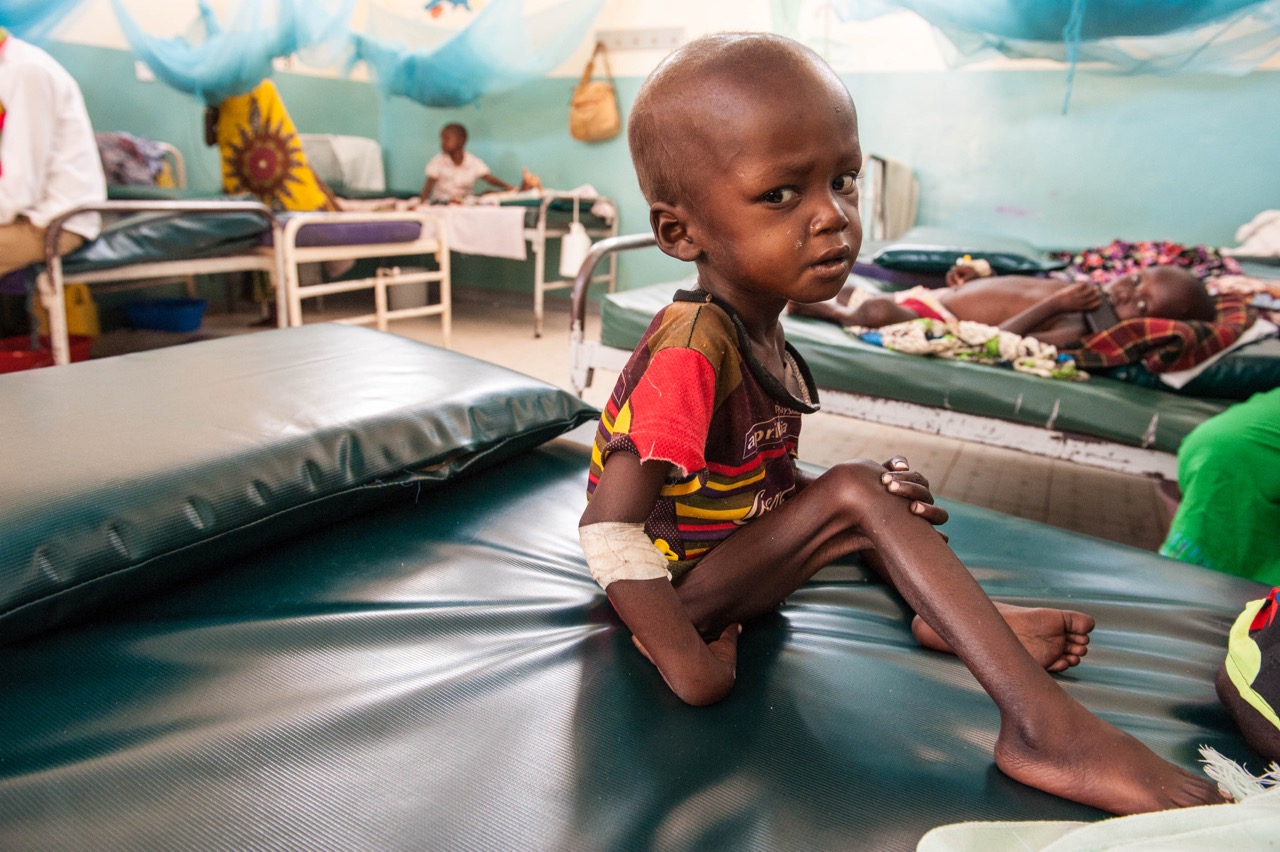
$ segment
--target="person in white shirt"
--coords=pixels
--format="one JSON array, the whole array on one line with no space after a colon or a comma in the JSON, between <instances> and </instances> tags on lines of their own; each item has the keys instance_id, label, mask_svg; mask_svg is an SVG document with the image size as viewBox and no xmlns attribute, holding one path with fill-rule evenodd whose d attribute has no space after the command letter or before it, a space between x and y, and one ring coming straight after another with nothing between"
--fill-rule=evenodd
<instances>
[{"instance_id":1,"label":"person in white shirt","mask_svg":"<svg viewBox=\"0 0 1280 852\"><path fill-rule=\"evenodd\" d=\"M420 200L432 203L460 203L469 196L473 195L476 182L482 180L500 190L509 191L515 188L492 174L487 166L480 158L465 150L467 132L463 124L451 123L444 126L441 131L441 152L432 157L426 165L424 186L420 194ZM540 181L524 169L521 190L540 186Z\"/></svg>"},{"instance_id":2,"label":"person in white shirt","mask_svg":"<svg viewBox=\"0 0 1280 852\"><path fill-rule=\"evenodd\" d=\"M106 184L96 141L80 89L69 73L46 52L0 29L0 260L0 276L43 259L46 226L57 216L81 204L106 200ZM70 219L61 235L57 249L64 255L97 236L102 225L99 214L87 214Z\"/></svg>"}]
</instances>

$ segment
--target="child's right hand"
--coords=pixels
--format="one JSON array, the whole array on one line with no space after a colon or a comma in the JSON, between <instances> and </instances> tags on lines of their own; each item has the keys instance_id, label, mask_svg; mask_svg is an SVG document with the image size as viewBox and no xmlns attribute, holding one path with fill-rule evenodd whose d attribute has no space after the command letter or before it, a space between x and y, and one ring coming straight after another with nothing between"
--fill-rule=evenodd
<instances>
[{"instance_id":1,"label":"child's right hand","mask_svg":"<svg viewBox=\"0 0 1280 852\"><path fill-rule=\"evenodd\" d=\"M905 457L898 455L883 463L887 472L880 477L882 482L891 493L912 501L911 508L912 513L920 516L936 526L944 524L949 519L949 513L944 509L934 504L934 499L927 479L918 472L910 470L909 464Z\"/></svg>"},{"instance_id":2,"label":"child's right hand","mask_svg":"<svg viewBox=\"0 0 1280 852\"><path fill-rule=\"evenodd\" d=\"M697 706L704 706L721 700L731 689L736 678L736 646L743 627L739 624L731 624L724 629L719 637L707 643L707 648L711 653L710 658L703 657L698 662L691 658L683 660L678 684L673 682L655 661L638 637L633 634L632 643L646 659L655 664L667 685L682 701ZM692 671L692 665L698 665L702 671Z\"/></svg>"},{"instance_id":3,"label":"child's right hand","mask_svg":"<svg viewBox=\"0 0 1280 852\"><path fill-rule=\"evenodd\" d=\"M1061 313L1074 313L1092 310L1100 305L1103 297L1099 286L1090 282L1076 282L1054 292L1050 297L1055 308Z\"/></svg>"}]
</instances>

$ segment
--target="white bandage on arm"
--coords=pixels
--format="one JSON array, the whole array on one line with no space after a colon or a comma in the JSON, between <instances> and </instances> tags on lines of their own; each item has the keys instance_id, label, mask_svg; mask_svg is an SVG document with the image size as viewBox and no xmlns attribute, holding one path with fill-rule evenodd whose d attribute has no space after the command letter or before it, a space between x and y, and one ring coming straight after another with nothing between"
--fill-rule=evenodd
<instances>
[{"instance_id":1,"label":"white bandage on arm","mask_svg":"<svg viewBox=\"0 0 1280 852\"><path fill-rule=\"evenodd\" d=\"M580 540L591 575L603 589L618 580L672 579L666 560L644 531L642 523L601 522L579 527Z\"/></svg>"}]
</instances>

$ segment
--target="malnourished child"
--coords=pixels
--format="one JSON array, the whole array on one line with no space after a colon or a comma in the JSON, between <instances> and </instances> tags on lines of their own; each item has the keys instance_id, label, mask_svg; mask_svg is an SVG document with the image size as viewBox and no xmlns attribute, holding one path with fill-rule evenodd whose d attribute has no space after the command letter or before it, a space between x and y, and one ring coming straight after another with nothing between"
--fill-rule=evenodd
<instances>
[{"instance_id":1,"label":"malnourished child","mask_svg":"<svg viewBox=\"0 0 1280 852\"><path fill-rule=\"evenodd\" d=\"M819 303L839 294L861 243L857 180L863 162L853 102L839 78L816 54L786 39L766 34L729 34L698 39L670 55L640 88L630 120L629 143L657 243L666 254L697 265L698 286L658 313L616 384L598 430L580 532L588 565L640 648L678 697L695 706L719 701L733 688L740 625L774 609L818 570L840 556L859 551L918 613L912 629L925 646L956 653L996 703L1002 717L994 758L1003 772L1031 786L1121 814L1221 801L1213 784L1161 759L1132 737L1090 714L1047 674L1078 663L1094 621L1080 612L995 606L932 525L946 521L923 478L898 457L883 465L865 460L846 462L812 478L795 464L801 414L816 409L816 390L802 358L785 343L779 319L789 301Z\"/></svg>"}]
</instances>

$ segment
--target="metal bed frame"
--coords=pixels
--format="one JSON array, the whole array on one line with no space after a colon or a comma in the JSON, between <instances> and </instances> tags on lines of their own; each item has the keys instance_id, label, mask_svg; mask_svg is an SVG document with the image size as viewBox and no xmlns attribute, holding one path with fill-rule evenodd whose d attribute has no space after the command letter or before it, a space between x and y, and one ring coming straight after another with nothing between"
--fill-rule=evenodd
<instances>
[{"instance_id":1,"label":"metal bed frame","mask_svg":"<svg viewBox=\"0 0 1280 852\"><path fill-rule=\"evenodd\" d=\"M1053 415L1041 427L822 387L822 410L833 414L1008 449L1132 475L1150 476L1172 481L1177 480L1177 455L1145 446L1131 446L1055 429ZM598 262L618 252L656 246L656 241L650 233L613 237L593 244L573 284L570 339L570 382L579 397L592 383L596 368L620 373L632 352L584 339L588 286Z\"/></svg>"},{"instance_id":2,"label":"metal bed frame","mask_svg":"<svg viewBox=\"0 0 1280 852\"><path fill-rule=\"evenodd\" d=\"M37 278L37 292L49 317L50 340L55 366L71 363L65 303L65 274L56 243L66 221L85 212L112 215L143 214L204 214L251 213L261 217L272 237L271 245L255 246L230 255L129 264L109 269L75 273L76 280L87 284L114 283L124 288L152 286L160 279L189 278L194 275L244 271L265 271L276 293L277 326L302 325L301 300L331 293L373 288L375 295L375 312L338 321L348 323L372 323L385 332L389 320L432 315L441 316L446 348L451 344L451 294L447 241L439 218L423 210L388 213L306 213L293 215L283 226L267 206L251 201L110 201L78 206L52 220L45 234L45 266ZM297 246L297 234L305 225L336 221L347 223L408 220L421 223L420 238L407 242L350 244L323 246ZM440 267L434 272L398 267L379 268L373 277L302 286L298 274L299 263L374 257L398 257L434 254ZM388 309L387 288L395 285L436 280L440 286L440 303L396 310Z\"/></svg>"},{"instance_id":3,"label":"metal bed frame","mask_svg":"<svg viewBox=\"0 0 1280 852\"><path fill-rule=\"evenodd\" d=\"M603 196L593 197L576 196L570 193L548 193L542 197L535 226L524 230L524 237L531 247L534 255L534 337L541 337L543 331L545 311L545 294L552 291L573 288L576 281L557 278L548 282L546 270L546 246L548 237L562 237L569 232L568 226L548 225L548 215L551 204L556 200L565 199L574 201L576 219L581 204L585 203L589 206L599 200L607 200ZM616 290L617 269L616 255L609 255L607 272L592 276L589 283L607 283L610 293ZM608 239L617 237L618 219L617 214L607 227L584 227L591 237Z\"/></svg>"},{"instance_id":4,"label":"metal bed frame","mask_svg":"<svg viewBox=\"0 0 1280 852\"><path fill-rule=\"evenodd\" d=\"M445 349L451 347L451 276L446 229L440 216L421 210L398 212L339 212L296 213L290 216L277 234L283 287L278 290L278 323L281 327L303 325L302 300L342 292L373 288L376 308L373 313L344 318L336 321L349 324L373 323L380 331L386 331L390 320L427 316L441 317ZM298 234L308 225L398 222L412 220L420 223L419 239L407 242L298 246ZM379 267L372 277L303 285L299 273L299 264L351 259L404 257L434 254L437 266L435 271L397 266ZM391 310L388 305L387 289L400 284L435 282L441 287L439 301L433 304Z\"/></svg>"},{"instance_id":5,"label":"metal bed frame","mask_svg":"<svg viewBox=\"0 0 1280 852\"><path fill-rule=\"evenodd\" d=\"M250 213L260 216L278 240L279 224L268 207L258 202L238 201L108 201L81 205L53 219L46 230L44 243L45 265L37 277L37 292L49 318L50 341L55 366L71 363L65 301L65 281L61 256L57 252L58 239L66 221L82 213L117 214L205 214ZM76 280L87 284L133 282L161 279L183 278L194 275L241 271L261 271L266 273L279 292L279 259L272 247L252 247L237 254L202 258L178 258L162 261L130 264L108 269L76 273Z\"/></svg>"}]
</instances>

